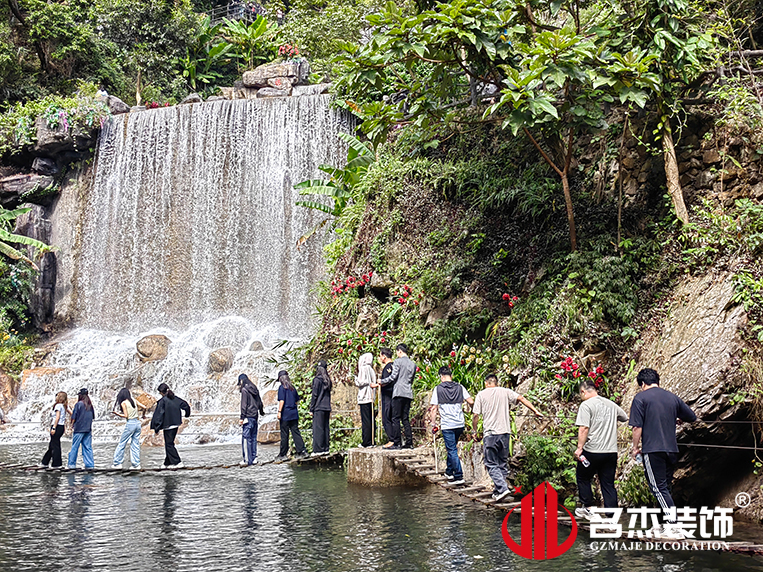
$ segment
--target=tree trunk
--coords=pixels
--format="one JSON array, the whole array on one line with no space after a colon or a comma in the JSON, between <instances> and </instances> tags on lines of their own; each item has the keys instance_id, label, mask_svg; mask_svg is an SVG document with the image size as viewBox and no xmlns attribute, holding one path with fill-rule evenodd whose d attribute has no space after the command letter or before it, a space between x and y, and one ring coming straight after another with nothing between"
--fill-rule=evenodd
<instances>
[{"instance_id":1,"label":"tree trunk","mask_svg":"<svg viewBox=\"0 0 763 572\"><path fill-rule=\"evenodd\" d=\"M688 217L688 213L684 201L680 181L680 177L671 129L668 121L666 117L662 132L663 152L668 191L672 201L676 215L681 222L685 224L689 222Z\"/></svg>"},{"instance_id":2,"label":"tree trunk","mask_svg":"<svg viewBox=\"0 0 763 572\"><path fill-rule=\"evenodd\" d=\"M570 235L571 251L573 252L577 250L576 231L573 207L568 176L568 171L565 169L561 175L563 189L565 200L568 221L569 225Z\"/></svg>"}]
</instances>

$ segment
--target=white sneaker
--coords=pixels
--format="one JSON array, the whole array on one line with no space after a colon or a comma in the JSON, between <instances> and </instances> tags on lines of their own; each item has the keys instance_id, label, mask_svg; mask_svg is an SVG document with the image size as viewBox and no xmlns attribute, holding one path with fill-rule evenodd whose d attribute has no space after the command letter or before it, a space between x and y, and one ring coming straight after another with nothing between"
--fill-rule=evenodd
<instances>
[{"instance_id":1,"label":"white sneaker","mask_svg":"<svg viewBox=\"0 0 763 572\"><path fill-rule=\"evenodd\" d=\"M657 524L658 525L655 525L647 531L646 536L648 538L658 538L662 536L663 532L663 528L661 525Z\"/></svg>"},{"instance_id":2,"label":"white sneaker","mask_svg":"<svg viewBox=\"0 0 763 572\"><path fill-rule=\"evenodd\" d=\"M40 468L49 468L49 465L41 463L39 463L38 466Z\"/></svg>"},{"instance_id":3,"label":"white sneaker","mask_svg":"<svg viewBox=\"0 0 763 572\"><path fill-rule=\"evenodd\" d=\"M593 513L586 507L575 508L575 517L585 519L590 521L593 517Z\"/></svg>"},{"instance_id":4,"label":"white sneaker","mask_svg":"<svg viewBox=\"0 0 763 572\"><path fill-rule=\"evenodd\" d=\"M111 468L116 470L117 469L122 469L123 467L123 465L121 464L113 464Z\"/></svg>"},{"instance_id":5,"label":"white sneaker","mask_svg":"<svg viewBox=\"0 0 763 572\"><path fill-rule=\"evenodd\" d=\"M135 465L131 467L131 470L141 470L141 466L139 465Z\"/></svg>"},{"instance_id":6,"label":"white sneaker","mask_svg":"<svg viewBox=\"0 0 763 572\"><path fill-rule=\"evenodd\" d=\"M73 465L67 465L66 469L69 470L76 470L76 465L72 466Z\"/></svg>"},{"instance_id":7,"label":"white sneaker","mask_svg":"<svg viewBox=\"0 0 763 572\"><path fill-rule=\"evenodd\" d=\"M184 465L182 461L181 462L175 465L173 465L167 468L177 469L180 469L184 468Z\"/></svg>"},{"instance_id":8,"label":"white sneaker","mask_svg":"<svg viewBox=\"0 0 763 572\"><path fill-rule=\"evenodd\" d=\"M161 465L160 465L159 469L166 469L170 467L164 464L163 464Z\"/></svg>"},{"instance_id":9,"label":"white sneaker","mask_svg":"<svg viewBox=\"0 0 763 572\"><path fill-rule=\"evenodd\" d=\"M239 465L243 467L243 466L247 466L247 462L244 460L243 460L239 462Z\"/></svg>"},{"instance_id":10,"label":"white sneaker","mask_svg":"<svg viewBox=\"0 0 763 572\"><path fill-rule=\"evenodd\" d=\"M448 480L448 481L452 481L456 478L452 475L447 474L445 475Z\"/></svg>"},{"instance_id":11,"label":"white sneaker","mask_svg":"<svg viewBox=\"0 0 763 572\"><path fill-rule=\"evenodd\" d=\"M493 494L491 498L497 502L498 502L510 494L510 490L507 489L507 490L501 493Z\"/></svg>"},{"instance_id":12,"label":"white sneaker","mask_svg":"<svg viewBox=\"0 0 763 572\"><path fill-rule=\"evenodd\" d=\"M465 480L463 479L458 479L460 480L456 480L450 481L450 484L455 485L460 485L465 483Z\"/></svg>"},{"instance_id":13,"label":"white sneaker","mask_svg":"<svg viewBox=\"0 0 763 572\"><path fill-rule=\"evenodd\" d=\"M661 538L673 540L683 540L687 538L687 536L684 530L671 524L665 524L662 531Z\"/></svg>"}]
</instances>

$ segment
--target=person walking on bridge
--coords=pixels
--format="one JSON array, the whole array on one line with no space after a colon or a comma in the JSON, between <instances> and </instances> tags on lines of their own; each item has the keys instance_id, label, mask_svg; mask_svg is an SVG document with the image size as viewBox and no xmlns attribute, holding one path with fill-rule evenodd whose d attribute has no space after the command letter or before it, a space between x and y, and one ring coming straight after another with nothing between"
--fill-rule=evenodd
<instances>
[{"instance_id":1,"label":"person walking on bridge","mask_svg":"<svg viewBox=\"0 0 763 572\"><path fill-rule=\"evenodd\" d=\"M64 392L57 392L51 415L50 441L48 449L44 455L41 464L46 467L52 462L51 469L62 469L62 453L60 440L64 433L65 429L66 416L68 412L68 395Z\"/></svg>"},{"instance_id":2,"label":"person walking on bridge","mask_svg":"<svg viewBox=\"0 0 763 572\"><path fill-rule=\"evenodd\" d=\"M629 425L633 428L632 437L632 455L635 459L641 453L649 487L663 511L665 523L663 527L652 531L654 535L664 538L680 540L686 537L684 531L676 525L677 519L675 504L671 494L671 488L678 450L676 435L677 420L692 422L696 420L696 415L683 400L674 394L661 388L658 372L650 368L644 368L637 374L637 382L641 390L634 398L631 406Z\"/></svg>"},{"instance_id":3,"label":"person walking on bridge","mask_svg":"<svg viewBox=\"0 0 763 572\"><path fill-rule=\"evenodd\" d=\"M511 406L519 402L523 404L539 417L544 417L525 397L508 388L499 387L499 382L496 374L488 374L485 379L485 388L477 394L473 408L473 431L477 433L479 416L483 415L483 429L484 461L487 471L494 483L493 499L499 501L509 494L507 482L511 425L510 416Z\"/></svg>"},{"instance_id":4,"label":"person walking on bridge","mask_svg":"<svg viewBox=\"0 0 763 572\"><path fill-rule=\"evenodd\" d=\"M411 404L413 397L412 385L416 371L416 365L408 356L408 347L404 344L399 344L396 348L397 356L389 376L381 379L379 384L384 385L394 383L392 406L392 419L391 428L393 433L392 437L393 445L383 447L389 449L413 448L412 430L409 417ZM405 440L403 441L403 431ZM403 428L401 432L401 423Z\"/></svg>"},{"instance_id":5,"label":"person walking on bridge","mask_svg":"<svg viewBox=\"0 0 763 572\"><path fill-rule=\"evenodd\" d=\"M251 466L257 462L257 444L259 415L264 415L264 407L258 389L245 373L239 375L237 386L241 394L240 413L240 423L242 426L242 452L243 460L239 463L243 466Z\"/></svg>"},{"instance_id":6,"label":"person walking on bridge","mask_svg":"<svg viewBox=\"0 0 763 572\"><path fill-rule=\"evenodd\" d=\"M75 469L80 446L82 447L82 454L85 469L94 469L94 461L92 445L92 425L94 418L94 409L86 388L82 388L78 394L78 401L75 405L71 415L71 419L73 426L73 435L72 446L68 458L68 469Z\"/></svg>"},{"instance_id":7,"label":"person walking on bridge","mask_svg":"<svg viewBox=\"0 0 763 572\"><path fill-rule=\"evenodd\" d=\"M447 458L445 474L449 481L456 485L464 483L462 466L458 454L457 444L465 428L465 421L463 409L464 401L473 407L474 400L462 385L453 381L451 369L445 366L440 368L439 373L441 383L433 390L430 402L430 424L435 435L438 429L435 425L438 411L440 418L440 427L447 453Z\"/></svg>"},{"instance_id":8,"label":"person walking on bridge","mask_svg":"<svg viewBox=\"0 0 763 572\"><path fill-rule=\"evenodd\" d=\"M114 414L125 419L126 423L118 444L114 454L113 464L112 468L120 470L123 466L124 455L127 444L130 443L130 456L131 464L133 469L140 469L140 445L141 423L138 417L138 409L131 396L129 389L123 387L119 392L116 399Z\"/></svg>"},{"instance_id":9,"label":"person walking on bridge","mask_svg":"<svg viewBox=\"0 0 763 572\"><path fill-rule=\"evenodd\" d=\"M279 456L273 461L278 464L289 460L289 436L291 432L298 458L307 458L307 454L303 438L299 429L299 418L297 402L301 399L286 370L282 370L277 373L280 385L277 396L278 402L278 409L277 416L280 427L280 447Z\"/></svg>"},{"instance_id":10,"label":"person walking on bridge","mask_svg":"<svg viewBox=\"0 0 763 572\"><path fill-rule=\"evenodd\" d=\"M181 398L175 395L166 383L161 383L158 388L158 392L163 396L157 403L156 408L151 420L151 427L157 435L161 429L163 433L165 448L165 459L160 468L164 469L168 468L173 469L184 468L183 464L174 443L179 429L183 422L182 412L185 412L185 418L190 417L191 411L189 404Z\"/></svg>"},{"instance_id":11,"label":"person walking on bridge","mask_svg":"<svg viewBox=\"0 0 763 572\"><path fill-rule=\"evenodd\" d=\"M627 414L615 403L599 395L593 380L587 379L579 383L579 390L582 401L577 413L576 424L578 428L578 444L573 456L577 461L576 476L581 508L576 509L575 516L590 520L593 515L589 508L594 505L591 482L594 475L598 475L603 501L605 508L616 508L618 504L617 493L615 487L615 478L617 466L617 421L624 422L628 420Z\"/></svg>"}]
</instances>

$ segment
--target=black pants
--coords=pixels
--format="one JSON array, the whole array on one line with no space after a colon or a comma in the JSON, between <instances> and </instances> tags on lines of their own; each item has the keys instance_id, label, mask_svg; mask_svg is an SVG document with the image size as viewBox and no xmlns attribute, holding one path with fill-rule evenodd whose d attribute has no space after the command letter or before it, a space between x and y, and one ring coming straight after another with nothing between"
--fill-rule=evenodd
<instances>
[{"instance_id":1,"label":"black pants","mask_svg":"<svg viewBox=\"0 0 763 572\"><path fill-rule=\"evenodd\" d=\"M362 430L362 446L369 447L373 445L373 403L365 403L360 405L360 407Z\"/></svg>"},{"instance_id":2,"label":"black pants","mask_svg":"<svg viewBox=\"0 0 763 572\"><path fill-rule=\"evenodd\" d=\"M64 433L65 427L64 425L57 425L54 434L51 434L49 446L42 460L42 465L48 465L52 461L52 467L62 467L62 456L60 440Z\"/></svg>"},{"instance_id":3,"label":"black pants","mask_svg":"<svg viewBox=\"0 0 763 572\"><path fill-rule=\"evenodd\" d=\"M170 466L179 464L181 461L180 457L174 443L176 437L178 432L178 428L171 429L164 429L163 433L165 448L165 455L164 466Z\"/></svg>"},{"instance_id":4,"label":"black pants","mask_svg":"<svg viewBox=\"0 0 763 572\"><path fill-rule=\"evenodd\" d=\"M393 442L393 432L391 419L392 413L392 397L383 393L381 395L381 405L382 425L386 434L388 441Z\"/></svg>"},{"instance_id":5,"label":"black pants","mask_svg":"<svg viewBox=\"0 0 763 572\"><path fill-rule=\"evenodd\" d=\"M605 508L616 508L618 504L617 493L615 487L615 477L617 466L617 453L599 453L589 452L584 450L583 454L590 463L590 467L586 467L579 461L577 462L576 475L580 501L584 507L594 506L591 482L595 474L598 477Z\"/></svg>"},{"instance_id":6,"label":"black pants","mask_svg":"<svg viewBox=\"0 0 763 572\"><path fill-rule=\"evenodd\" d=\"M671 489L674 471L677 463L677 457L676 453L658 452L643 454L643 461L645 472L649 487L666 516L666 521L674 523L675 519L667 516L667 510L675 506L671 493Z\"/></svg>"},{"instance_id":7,"label":"black pants","mask_svg":"<svg viewBox=\"0 0 763 572\"><path fill-rule=\"evenodd\" d=\"M280 421L280 434L281 440L280 445L279 456L284 457L288 456L289 450L289 433L291 432L297 454L301 455L305 453L305 445L298 425L299 423L297 419L286 421Z\"/></svg>"},{"instance_id":8,"label":"black pants","mask_svg":"<svg viewBox=\"0 0 763 572\"><path fill-rule=\"evenodd\" d=\"M319 453L329 451L329 425L330 411L316 411L313 412L313 424L312 428L313 438L313 452Z\"/></svg>"},{"instance_id":9,"label":"black pants","mask_svg":"<svg viewBox=\"0 0 763 572\"><path fill-rule=\"evenodd\" d=\"M392 439L396 447L401 445L401 433L400 424L402 423L405 441L405 446L412 447L412 432L409 418L411 402L411 399L402 397L396 397L392 399L392 426L393 434Z\"/></svg>"}]
</instances>

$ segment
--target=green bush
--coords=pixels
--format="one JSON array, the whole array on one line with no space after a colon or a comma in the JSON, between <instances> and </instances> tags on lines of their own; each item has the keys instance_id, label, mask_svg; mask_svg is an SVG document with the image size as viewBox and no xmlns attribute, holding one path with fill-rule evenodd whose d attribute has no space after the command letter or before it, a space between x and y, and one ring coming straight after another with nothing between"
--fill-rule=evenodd
<instances>
[{"instance_id":1,"label":"green bush","mask_svg":"<svg viewBox=\"0 0 763 572\"><path fill-rule=\"evenodd\" d=\"M575 462L573 457L574 445L568 440L546 435L528 435L520 438L523 448L526 452L520 469L518 470L515 483L522 487L523 491L529 492L545 481L549 483L559 494L562 498L574 495L576 488Z\"/></svg>"}]
</instances>

